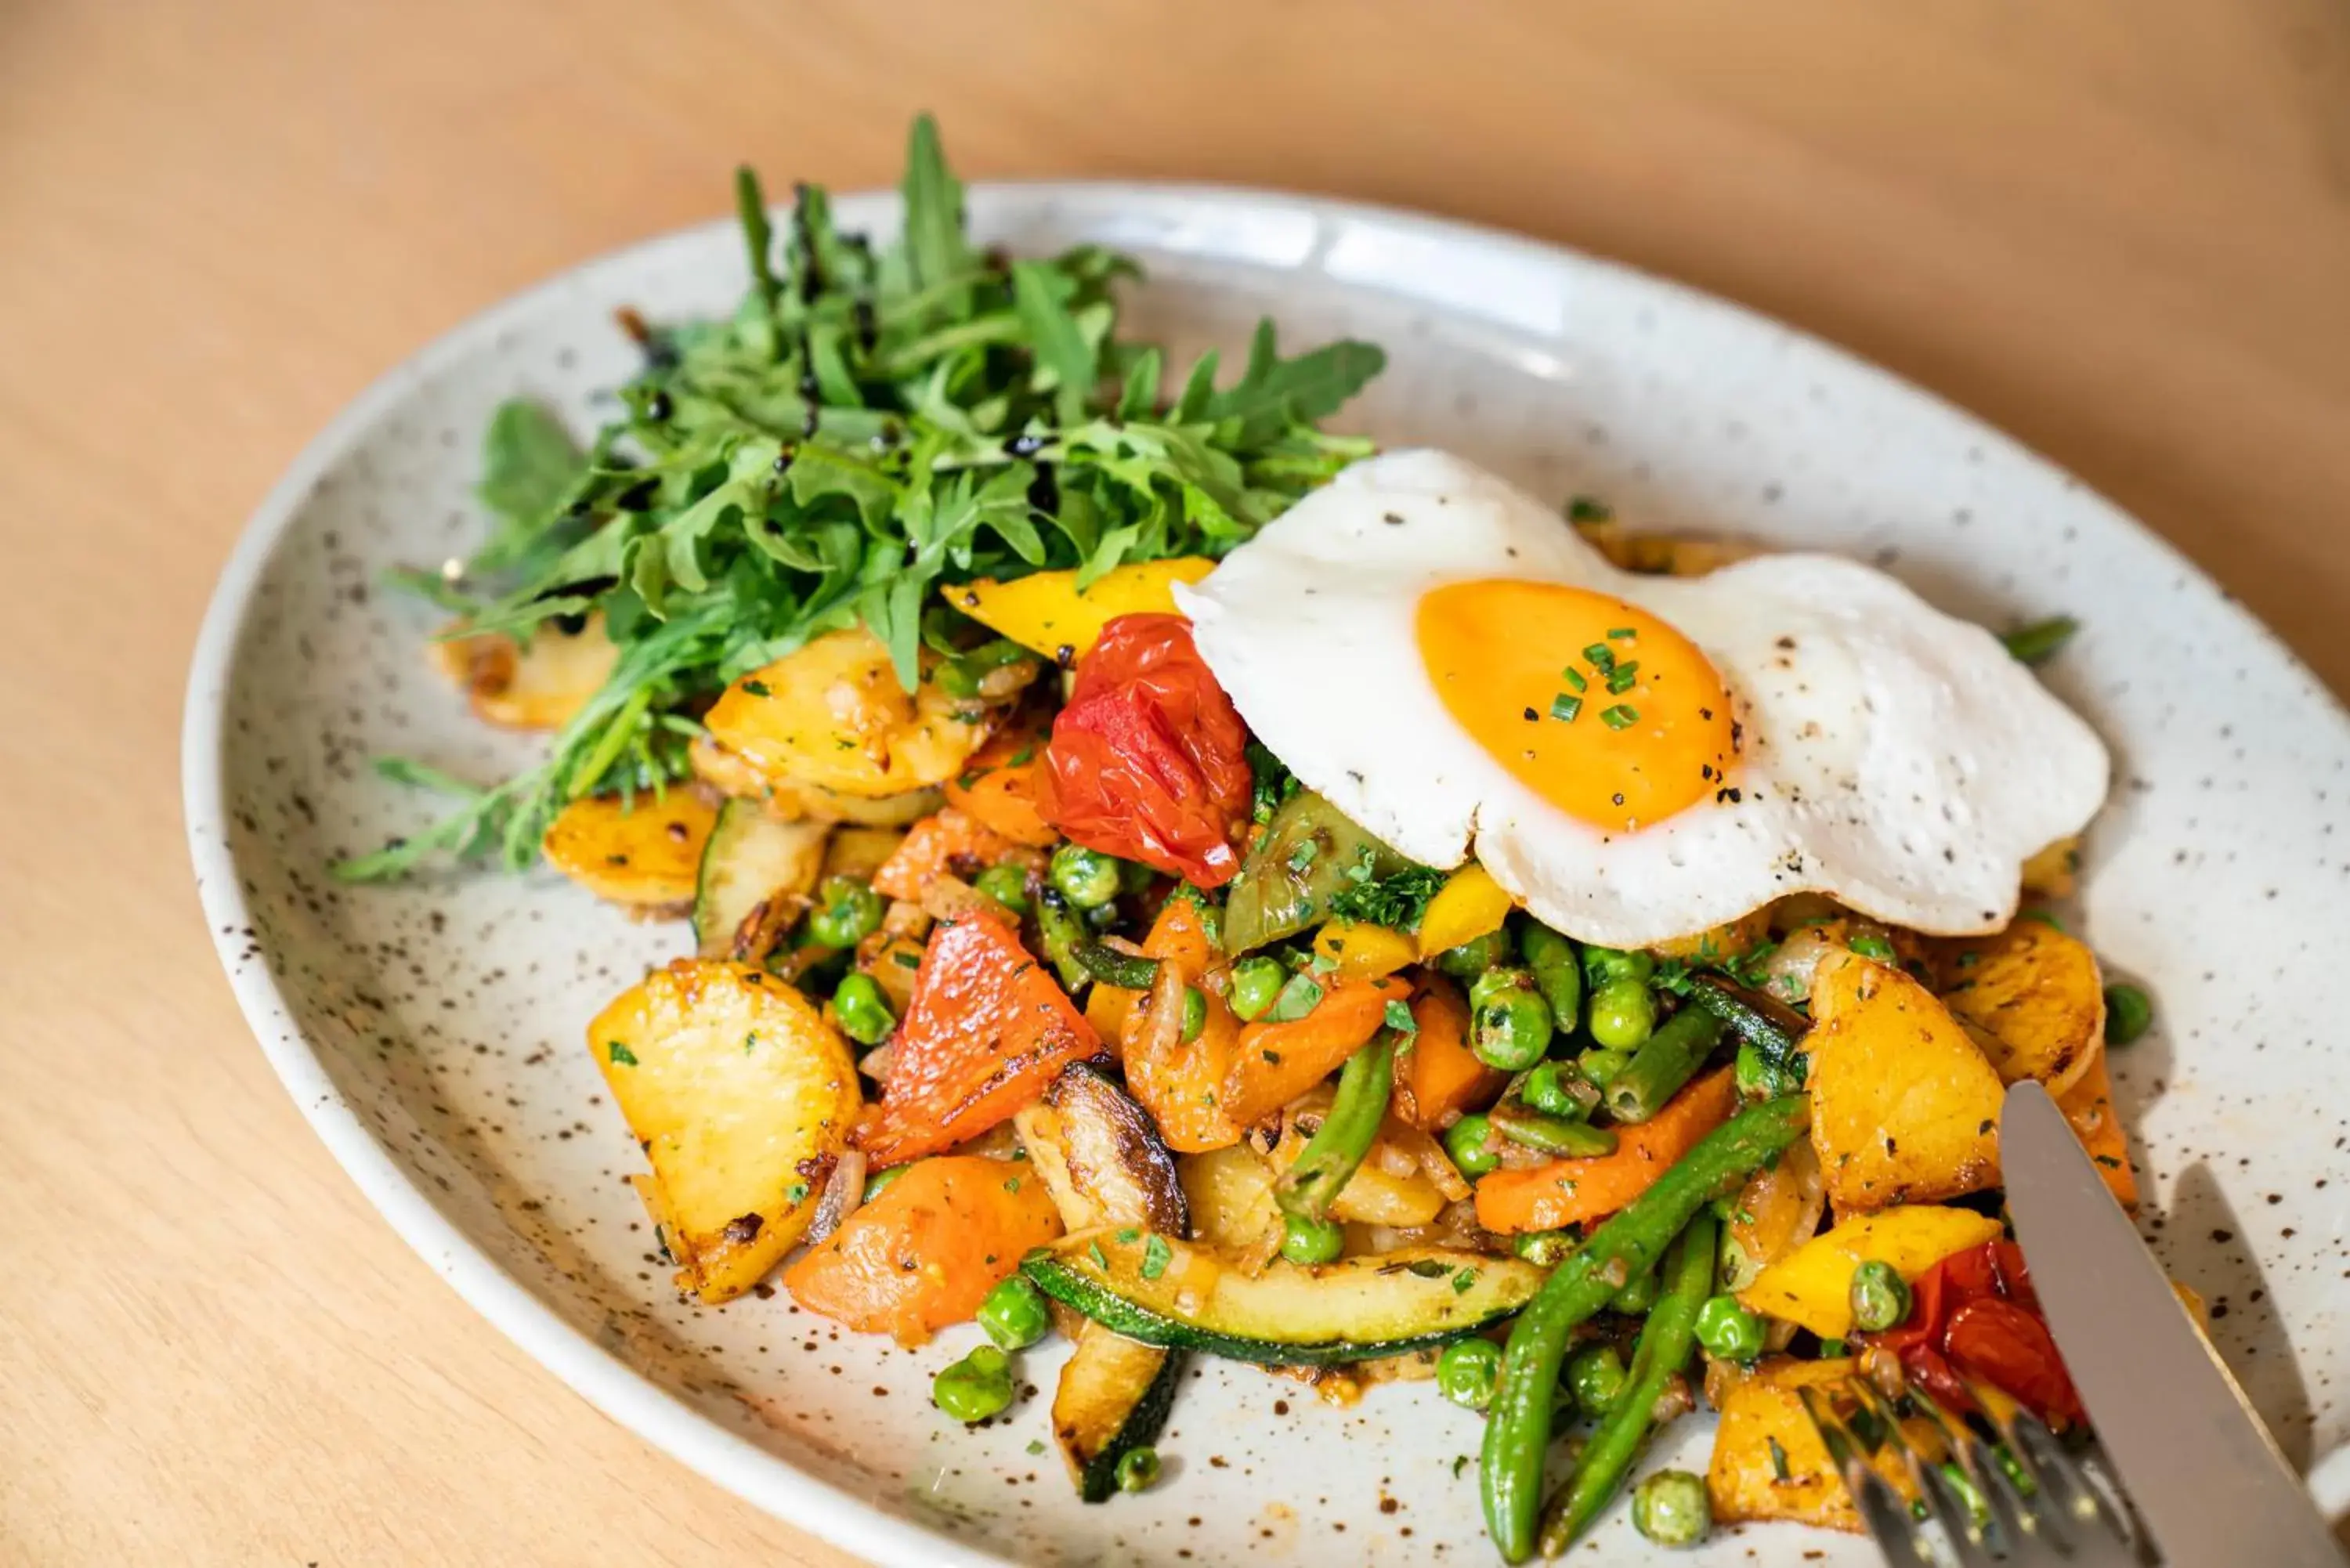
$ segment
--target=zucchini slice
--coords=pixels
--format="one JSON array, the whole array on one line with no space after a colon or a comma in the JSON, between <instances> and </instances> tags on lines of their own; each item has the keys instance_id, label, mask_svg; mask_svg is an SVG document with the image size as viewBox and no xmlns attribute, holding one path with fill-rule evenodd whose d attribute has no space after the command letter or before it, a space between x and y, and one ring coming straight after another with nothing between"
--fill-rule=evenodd
<instances>
[{"instance_id":1,"label":"zucchini slice","mask_svg":"<svg viewBox=\"0 0 2350 1568\"><path fill-rule=\"evenodd\" d=\"M1053 1435L1085 1502L1107 1502L1118 1490L1117 1466L1128 1452L1154 1441L1167 1420L1186 1358L1182 1352L1125 1338L1097 1322L1087 1321L1077 1335L1075 1351L1062 1370L1052 1405Z\"/></svg>"},{"instance_id":2,"label":"zucchini slice","mask_svg":"<svg viewBox=\"0 0 2350 1568\"><path fill-rule=\"evenodd\" d=\"M1064 1068L1039 1102L1018 1112L1014 1121L1031 1159L1051 1192L1067 1230L1088 1230L1107 1225L1147 1228L1174 1238L1191 1233L1189 1207L1174 1162L1149 1116L1109 1078L1083 1062Z\"/></svg>"},{"instance_id":3,"label":"zucchini slice","mask_svg":"<svg viewBox=\"0 0 2350 1568\"><path fill-rule=\"evenodd\" d=\"M1128 1339L1274 1366L1334 1365L1382 1357L1462 1337L1516 1312L1535 1293L1544 1274L1528 1262L1446 1249L1422 1248L1309 1267L1276 1261L1253 1280L1202 1249L1128 1227L1074 1234L1024 1259L1023 1272L1048 1295Z\"/></svg>"},{"instance_id":4,"label":"zucchini slice","mask_svg":"<svg viewBox=\"0 0 2350 1568\"><path fill-rule=\"evenodd\" d=\"M805 897L815 890L822 866L828 825L810 822L786 822L773 816L756 801L736 798L723 804L701 857L691 919L699 954L706 959L733 957L734 939L743 921L760 903L779 893Z\"/></svg>"}]
</instances>

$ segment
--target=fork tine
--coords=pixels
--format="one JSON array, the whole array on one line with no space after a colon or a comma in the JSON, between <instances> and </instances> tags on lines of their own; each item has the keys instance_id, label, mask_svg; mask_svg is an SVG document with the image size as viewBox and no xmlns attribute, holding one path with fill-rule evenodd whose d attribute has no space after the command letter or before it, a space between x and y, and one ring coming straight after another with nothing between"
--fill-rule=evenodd
<instances>
[{"instance_id":1,"label":"fork tine","mask_svg":"<svg viewBox=\"0 0 2350 1568\"><path fill-rule=\"evenodd\" d=\"M1855 1436L1826 1398L1814 1388L1799 1388L1798 1399L1846 1481L1865 1524L1890 1568L1937 1568L1906 1500L1866 1462Z\"/></svg>"},{"instance_id":2,"label":"fork tine","mask_svg":"<svg viewBox=\"0 0 2350 1568\"><path fill-rule=\"evenodd\" d=\"M1923 1465L1904 1443L1912 1472L1919 1477L1929 1511L1940 1526L1963 1568L1989 1568L1995 1562L1981 1522L1977 1519L1969 1500L1947 1476L1942 1467Z\"/></svg>"},{"instance_id":3,"label":"fork tine","mask_svg":"<svg viewBox=\"0 0 2350 1568\"><path fill-rule=\"evenodd\" d=\"M2022 1553L2025 1542L2033 1538L2053 1539L2043 1531L2031 1496L1998 1461L1971 1426L1953 1415L1922 1389L1910 1388L1908 1397L1934 1424L1974 1485L1990 1514L1990 1534L2005 1553Z\"/></svg>"}]
</instances>

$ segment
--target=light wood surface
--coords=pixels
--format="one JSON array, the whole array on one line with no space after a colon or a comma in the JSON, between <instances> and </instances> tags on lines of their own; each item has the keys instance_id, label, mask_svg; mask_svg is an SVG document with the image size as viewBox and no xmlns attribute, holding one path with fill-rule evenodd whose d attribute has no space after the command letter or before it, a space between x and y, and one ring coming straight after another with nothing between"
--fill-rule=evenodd
<instances>
[{"instance_id":1,"label":"light wood surface","mask_svg":"<svg viewBox=\"0 0 2350 1568\"><path fill-rule=\"evenodd\" d=\"M836 1563L843 1559L675 1467L592 1412L462 1306L362 1204L305 1128L242 1028L200 925L177 811L177 725L187 653L214 573L250 506L317 427L381 369L471 311L591 253L723 210L734 161L852 187L889 179L910 111L936 109L966 173L1185 176L1341 192L1507 225L1638 263L1773 311L1887 363L2012 431L2133 509L2248 600L2340 691L2350 684L2350 20L2336 0L1789 0L1605 5L683 5L0 1L0 1561L12 1564Z\"/></svg>"}]
</instances>

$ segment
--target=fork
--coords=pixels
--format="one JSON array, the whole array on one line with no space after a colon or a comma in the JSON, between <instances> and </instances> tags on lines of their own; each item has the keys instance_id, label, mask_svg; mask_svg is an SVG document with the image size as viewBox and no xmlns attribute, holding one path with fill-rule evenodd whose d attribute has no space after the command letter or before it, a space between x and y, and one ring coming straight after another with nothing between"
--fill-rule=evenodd
<instances>
[{"instance_id":1,"label":"fork","mask_svg":"<svg viewBox=\"0 0 2350 1568\"><path fill-rule=\"evenodd\" d=\"M1983 1411L2012 1410L1997 1427L2002 1442L1995 1452L1968 1422L1954 1417L1923 1391L1910 1387L1906 1397L1939 1428L1950 1459L1922 1453L1881 1388L1864 1377L1853 1377L1843 1391L1866 1420L1839 1415L1835 1403L1816 1387L1800 1390L1803 1406L1837 1466L1888 1568L1937 1568L1928 1532L1910 1505L1869 1461L1870 1456L1894 1447L1929 1518L1939 1526L1962 1568L2137 1568L2147 1561L2138 1543L2142 1539L2041 1421L2005 1400L1978 1398Z\"/></svg>"}]
</instances>

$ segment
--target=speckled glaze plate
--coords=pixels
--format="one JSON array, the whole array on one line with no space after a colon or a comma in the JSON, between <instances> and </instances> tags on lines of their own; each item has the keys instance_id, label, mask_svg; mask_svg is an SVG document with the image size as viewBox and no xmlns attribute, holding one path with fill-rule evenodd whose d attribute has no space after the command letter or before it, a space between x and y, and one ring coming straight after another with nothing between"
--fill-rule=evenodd
<instances>
[{"instance_id":1,"label":"speckled glaze plate","mask_svg":"<svg viewBox=\"0 0 2350 1568\"><path fill-rule=\"evenodd\" d=\"M1415 1386L1378 1389L1349 1411L1256 1370L1206 1363L1179 1400L1159 1488L1099 1508L1080 1505L1048 1449L1045 1402L1032 1394L990 1430L963 1432L930 1407L928 1379L973 1339L968 1327L910 1355L799 1313L780 1294L710 1311L680 1303L625 1178L639 1159L581 1043L585 1022L646 966L685 950L683 928L637 925L552 875L442 877L383 889L338 888L327 864L421 824L433 805L376 779L368 757L396 751L485 778L523 763L530 743L476 725L420 654L434 612L374 588L384 568L463 553L484 527L471 498L480 429L501 399L546 399L586 431L636 358L611 316L624 303L657 317L731 310L745 281L733 226L715 224L650 242L568 272L469 323L391 372L314 441L256 514L223 576L195 656L185 722L185 794L196 872L213 937L252 1027L306 1116L384 1216L465 1298L596 1406L722 1484L852 1551L892 1564L1486 1562L1473 1490L1478 1418ZM2094 834L2079 921L2106 957L2157 996L2158 1031L2116 1059L2116 1084L2150 1193L2142 1224L2175 1273L2210 1299L2219 1344L2297 1463L2350 1438L2350 1054L2331 1049L2350 1012L2350 967L2337 952L2350 887L2350 724L2307 671L2207 579L2106 503L1970 417L1790 329L1663 282L1550 246L1404 214L1286 196L1180 187L1014 184L972 192L974 229L1021 252L1097 241L1135 252L1149 269L1132 315L1179 351L1239 344L1263 313L1295 344L1347 333L1384 343L1392 366L1350 418L1384 440L1450 446L1546 494L1599 493L1641 524L1719 530L1876 561L1948 609L2000 626L2064 610L2087 628L2044 673L2113 744L2118 786ZM1861 1543L1781 1526L1726 1532L1682 1563L1722 1564L1819 1551L1834 1564L1875 1561ZM845 223L887 231L893 197L841 201ZM1707 1430L1682 1421L1659 1458L1701 1465ZM1619 1518L1601 1536L1611 1561L1646 1549ZM1035 1353L1025 1376L1048 1390L1057 1355Z\"/></svg>"}]
</instances>

